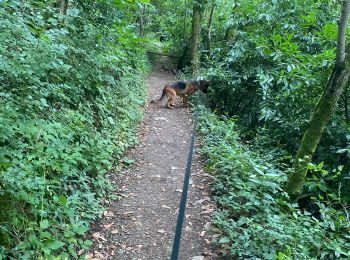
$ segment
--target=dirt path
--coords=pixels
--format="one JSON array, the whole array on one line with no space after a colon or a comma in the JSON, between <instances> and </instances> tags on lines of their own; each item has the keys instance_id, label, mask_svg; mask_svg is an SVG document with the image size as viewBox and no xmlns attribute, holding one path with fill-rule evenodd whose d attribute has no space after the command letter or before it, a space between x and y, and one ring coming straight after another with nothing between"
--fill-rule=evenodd
<instances>
[{"instance_id":1,"label":"dirt path","mask_svg":"<svg viewBox=\"0 0 350 260\"><path fill-rule=\"evenodd\" d=\"M140 140L139 144L128 152L127 156L135 162L122 176L112 177L112 181L116 186L123 199L109 203L103 218L92 230L91 234L94 241L94 249L89 257L97 259L170 259L171 251L187 158L192 127L191 116L188 110L183 108L179 100L175 109L170 110L161 105L150 104L146 109L146 115L140 126L138 135ZM208 189L208 175L203 172L199 154L195 153L192 166L191 178L186 211L186 218L183 230L180 255L179 259L214 259L209 255L210 241L206 229L209 225L210 215L213 210L213 204L210 200ZM174 80L172 76L165 72L158 71L153 73L149 78L149 100L159 96L166 82Z\"/></svg>"}]
</instances>

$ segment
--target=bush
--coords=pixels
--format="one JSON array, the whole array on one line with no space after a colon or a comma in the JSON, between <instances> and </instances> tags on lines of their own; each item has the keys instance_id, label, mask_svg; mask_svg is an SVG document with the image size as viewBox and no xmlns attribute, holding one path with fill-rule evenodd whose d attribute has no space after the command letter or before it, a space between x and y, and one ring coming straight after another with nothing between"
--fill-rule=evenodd
<instances>
[{"instance_id":1,"label":"bush","mask_svg":"<svg viewBox=\"0 0 350 260\"><path fill-rule=\"evenodd\" d=\"M133 46L137 39L131 30L125 29L115 37L122 25L114 24L109 27L105 24L93 22L91 14L87 15L79 4L71 4L68 16L61 16L50 1L3 1L0 5L1 32L0 37L0 183L0 258L29 259L51 256L77 257L77 249L89 247L93 242L83 239L91 221L96 219L102 210L100 201L110 187L106 175L119 160L126 148L136 141L132 133L141 115L140 107L143 103L145 89L143 75L146 65L144 51ZM104 5L112 5L107 0Z\"/></svg>"},{"instance_id":2,"label":"bush","mask_svg":"<svg viewBox=\"0 0 350 260\"><path fill-rule=\"evenodd\" d=\"M200 105L197 109L200 115L199 130L202 136L204 145L202 152L207 156L207 170L213 173L214 181L212 189L219 208L214 216L213 221L220 230L220 234L215 243L223 250L224 254L236 259L348 259L350 252L349 220L347 218L346 210L338 210L324 203L318 202L321 209L321 215L317 218L306 211L299 209L297 205L292 205L286 202L286 195L283 190L283 185L287 178L285 173L277 169L269 160L268 151L261 155L251 152L247 145L242 145L239 141L235 123L232 119L219 118Z\"/></svg>"}]
</instances>

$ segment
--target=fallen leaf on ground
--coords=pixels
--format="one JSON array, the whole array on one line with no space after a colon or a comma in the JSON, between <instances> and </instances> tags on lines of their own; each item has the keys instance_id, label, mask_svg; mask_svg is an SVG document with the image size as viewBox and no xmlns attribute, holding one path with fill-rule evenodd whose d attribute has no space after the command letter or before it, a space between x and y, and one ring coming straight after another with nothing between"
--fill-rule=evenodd
<instances>
[{"instance_id":1,"label":"fallen leaf on ground","mask_svg":"<svg viewBox=\"0 0 350 260\"><path fill-rule=\"evenodd\" d=\"M119 230L117 229L111 231L112 234L116 234L119 233Z\"/></svg>"},{"instance_id":2,"label":"fallen leaf on ground","mask_svg":"<svg viewBox=\"0 0 350 260\"><path fill-rule=\"evenodd\" d=\"M128 195L123 193L117 193L116 195L121 197L128 198Z\"/></svg>"},{"instance_id":3,"label":"fallen leaf on ground","mask_svg":"<svg viewBox=\"0 0 350 260\"><path fill-rule=\"evenodd\" d=\"M107 211L105 211L103 215L106 217L113 217L114 216L113 212Z\"/></svg>"},{"instance_id":4,"label":"fallen leaf on ground","mask_svg":"<svg viewBox=\"0 0 350 260\"><path fill-rule=\"evenodd\" d=\"M136 246L137 250L142 250L140 249L144 246L142 245L136 245L135 248Z\"/></svg>"},{"instance_id":5,"label":"fallen leaf on ground","mask_svg":"<svg viewBox=\"0 0 350 260\"><path fill-rule=\"evenodd\" d=\"M162 120L164 121L168 120L164 117L154 117L154 119L158 121L158 120Z\"/></svg>"},{"instance_id":6,"label":"fallen leaf on ground","mask_svg":"<svg viewBox=\"0 0 350 260\"><path fill-rule=\"evenodd\" d=\"M100 239L104 241L107 241L107 239L102 236L99 232L95 232L97 233L92 234L92 237L96 239Z\"/></svg>"},{"instance_id":7,"label":"fallen leaf on ground","mask_svg":"<svg viewBox=\"0 0 350 260\"><path fill-rule=\"evenodd\" d=\"M113 221L112 223L105 225L104 226L105 229L109 229L114 223Z\"/></svg>"},{"instance_id":8,"label":"fallen leaf on ground","mask_svg":"<svg viewBox=\"0 0 350 260\"><path fill-rule=\"evenodd\" d=\"M94 251L94 255L93 260L99 260L106 259L103 254L99 253L101 252Z\"/></svg>"},{"instance_id":9,"label":"fallen leaf on ground","mask_svg":"<svg viewBox=\"0 0 350 260\"><path fill-rule=\"evenodd\" d=\"M201 212L201 214L208 214L213 212L215 210L211 209L207 209L207 210Z\"/></svg>"},{"instance_id":10,"label":"fallen leaf on ground","mask_svg":"<svg viewBox=\"0 0 350 260\"><path fill-rule=\"evenodd\" d=\"M193 203L193 205L201 204L201 203L205 201L205 199L200 199L202 200L199 200Z\"/></svg>"},{"instance_id":11,"label":"fallen leaf on ground","mask_svg":"<svg viewBox=\"0 0 350 260\"><path fill-rule=\"evenodd\" d=\"M208 205L202 206L201 209L205 211L202 211L201 214L208 214L214 211L214 210L210 204Z\"/></svg>"},{"instance_id":12,"label":"fallen leaf on ground","mask_svg":"<svg viewBox=\"0 0 350 260\"><path fill-rule=\"evenodd\" d=\"M194 258L193 256L191 260L204 260L205 259L204 256L194 256Z\"/></svg>"}]
</instances>

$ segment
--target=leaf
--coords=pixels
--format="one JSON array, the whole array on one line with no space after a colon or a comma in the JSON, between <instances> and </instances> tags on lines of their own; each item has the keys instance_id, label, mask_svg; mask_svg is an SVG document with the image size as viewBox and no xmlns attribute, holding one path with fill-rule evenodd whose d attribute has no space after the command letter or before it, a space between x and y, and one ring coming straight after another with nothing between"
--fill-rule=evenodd
<instances>
[{"instance_id":1,"label":"leaf","mask_svg":"<svg viewBox=\"0 0 350 260\"><path fill-rule=\"evenodd\" d=\"M67 202L67 199L64 195L60 195L58 198L59 203L63 206L66 206Z\"/></svg>"},{"instance_id":2,"label":"leaf","mask_svg":"<svg viewBox=\"0 0 350 260\"><path fill-rule=\"evenodd\" d=\"M220 244L224 244L230 242L230 238L228 237L223 237L217 242Z\"/></svg>"},{"instance_id":3,"label":"leaf","mask_svg":"<svg viewBox=\"0 0 350 260\"><path fill-rule=\"evenodd\" d=\"M87 230L88 230L87 226L83 225L85 224L79 224L81 225L76 225L74 226L74 230L77 234L82 235L84 235Z\"/></svg>"},{"instance_id":4,"label":"leaf","mask_svg":"<svg viewBox=\"0 0 350 260\"><path fill-rule=\"evenodd\" d=\"M89 247L93 245L93 242L90 240L85 240L84 243L85 246Z\"/></svg>"},{"instance_id":5,"label":"leaf","mask_svg":"<svg viewBox=\"0 0 350 260\"><path fill-rule=\"evenodd\" d=\"M62 256L61 255L59 256L49 255L47 259L48 260L62 260Z\"/></svg>"},{"instance_id":6,"label":"leaf","mask_svg":"<svg viewBox=\"0 0 350 260\"><path fill-rule=\"evenodd\" d=\"M52 250L56 250L62 247L63 245L64 247L64 243L60 241L56 240L50 240L45 243L45 247L50 249Z\"/></svg>"},{"instance_id":7,"label":"leaf","mask_svg":"<svg viewBox=\"0 0 350 260\"><path fill-rule=\"evenodd\" d=\"M345 153L349 151L348 149L340 149L335 152L337 153Z\"/></svg>"},{"instance_id":8,"label":"leaf","mask_svg":"<svg viewBox=\"0 0 350 260\"><path fill-rule=\"evenodd\" d=\"M259 173L259 174L264 175L264 172L256 166L254 166L254 170Z\"/></svg>"},{"instance_id":9,"label":"leaf","mask_svg":"<svg viewBox=\"0 0 350 260\"><path fill-rule=\"evenodd\" d=\"M42 220L40 223L40 227L41 229L45 229L48 228L49 224L49 221L45 219L46 220Z\"/></svg>"}]
</instances>

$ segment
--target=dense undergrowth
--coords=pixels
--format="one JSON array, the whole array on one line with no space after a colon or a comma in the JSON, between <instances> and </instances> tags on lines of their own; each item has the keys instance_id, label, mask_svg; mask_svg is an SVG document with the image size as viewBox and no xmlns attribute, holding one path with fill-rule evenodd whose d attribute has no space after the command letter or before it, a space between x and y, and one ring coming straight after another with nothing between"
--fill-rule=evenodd
<instances>
[{"instance_id":1,"label":"dense undergrowth","mask_svg":"<svg viewBox=\"0 0 350 260\"><path fill-rule=\"evenodd\" d=\"M90 224L101 212L100 199L105 196L109 186L106 173L119 163L125 149L136 140L132 132L141 116L140 107L143 103L144 85L143 75L146 67L145 54L140 46L140 42L130 27L125 26L134 7L131 3L115 1L94 2L78 1L71 2L67 15L61 15L55 6L56 1L0 1L0 203L0 259L34 259L58 256L64 258L77 258L77 249L86 248L93 243L83 238Z\"/></svg>"},{"instance_id":2,"label":"dense undergrowth","mask_svg":"<svg viewBox=\"0 0 350 260\"><path fill-rule=\"evenodd\" d=\"M205 102L206 108L200 106L201 116L200 131L203 137L203 152L208 158L207 170L215 175L213 190L218 206L218 211L213 218L221 233L217 242L229 259L350 259L350 220L349 216L350 200L349 177L350 163L349 142L350 138L349 87L344 89L331 120L327 125L310 164L300 197L295 204L288 204L289 199L284 192L285 184L293 169L293 165L305 130L309 128L309 120L329 81L335 62L339 20L342 1L284 0L275 1L255 0L234 0L154 1L158 13L148 27L152 31L163 35L165 50L173 50L179 56L179 64L191 66L188 47L196 27L191 15L200 12L199 44L201 68L196 75L192 75L192 68L180 67L186 76L181 78L205 78L211 82ZM347 32L346 43L350 39Z\"/></svg>"},{"instance_id":3,"label":"dense undergrowth","mask_svg":"<svg viewBox=\"0 0 350 260\"><path fill-rule=\"evenodd\" d=\"M213 217L213 221L221 232L216 242L225 255L238 259L303 259L307 260L314 259L348 259L350 255L350 229L346 212L332 208L332 204L319 203L320 215L316 216L312 215L307 211L299 208L298 204L290 204L284 191L283 186L287 178L287 173L277 169L268 153L260 154L251 151L249 145L240 143L239 130L234 120L216 115L203 106L197 106L200 118L199 130L203 139L204 146L202 152L208 158L206 168L214 175L213 194L218 205L218 210Z\"/></svg>"},{"instance_id":4,"label":"dense undergrowth","mask_svg":"<svg viewBox=\"0 0 350 260\"><path fill-rule=\"evenodd\" d=\"M309 119L327 83L334 65L337 28L340 6L337 1L236 1L231 10L219 7L224 1L211 2L217 5L217 21L212 32L213 46L211 52L202 51L202 76L212 80L207 99L212 112L204 112L201 129L204 139L204 152L208 158L208 170L213 172L215 179L213 190L219 209L213 220L222 232L217 242L229 257L241 259L350 259L349 180L349 102L348 87L344 91L337 108L320 141L308 171L302 193L295 205L289 205L283 190L290 172L303 134L308 125ZM230 42L224 42L224 30L233 29L234 35ZM224 25L218 19L226 15L230 16Z\"/></svg>"},{"instance_id":5,"label":"dense undergrowth","mask_svg":"<svg viewBox=\"0 0 350 260\"><path fill-rule=\"evenodd\" d=\"M192 1L182 0L175 1L119 0L48 0L4 0L0 4L0 258L27 259L44 258L78 258L77 252L93 243L83 238L90 224L101 211L100 199L105 196L109 187L105 174L118 164L124 150L135 141L132 131L141 115L139 108L143 103L144 82L143 75L147 67L144 48L176 52L181 69L189 62ZM340 1L286 0L275 1L253 0L228 1L224 0L199 0L202 18L200 36L201 62L201 78L211 79L211 84L206 102L211 111L200 105L200 131L204 140L203 153L208 157L207 168L214 176L213 192L219 207L213 219L221 233L217 243L229 258L246 259L350 259L350 232L349 208L350 198L349 93L346 87L332 120L327 127L314 156L298 204L289 204L283 189L308 121L326 85L334 64ZM69 3L68 10L63 10L56 3ZM213 24L206 22L212 12ZM151 45L147 37L153 38Z\"/></svg>"}]
</instances>

